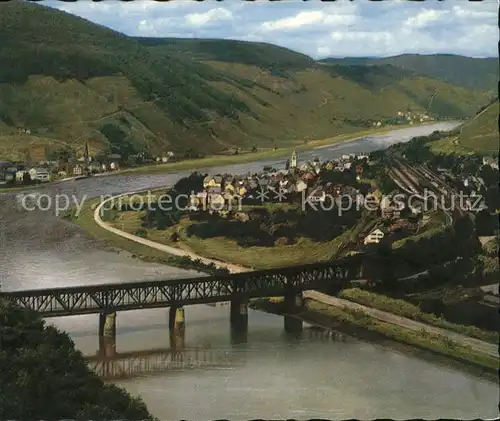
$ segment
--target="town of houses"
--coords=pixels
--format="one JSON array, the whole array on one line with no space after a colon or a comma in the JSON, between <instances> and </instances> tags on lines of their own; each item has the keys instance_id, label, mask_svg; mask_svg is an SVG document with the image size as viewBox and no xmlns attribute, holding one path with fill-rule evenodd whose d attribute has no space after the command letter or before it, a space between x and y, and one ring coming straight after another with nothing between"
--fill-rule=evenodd
<instances>
[{"instance_id":1,"label":"town of houses","mask_svg":"<svg viewBox=\"0 0 500 421\"><path fill-rule=\"evenodd\" d=\"M319 158L310 163L297 164L297 156L295 151L287 164L287 169L278 170L265 166L263 172L243 175L225 174L207 175L203 181L203 190L191 196L191 210L206 209L212 212L226 213L236 201L249 202L255 201L278 202L283 202L298 195L306 195L310 202L323 202L327 195L335 196L352 195L355 199L359 193L356 189L348 185L321 182L321 173L326 170L330 170L342 172L351 169L352 165L359 164L357 168L359 174L362 170L361 163L369 161L368 155L363 154L357 155L353 154L345 155L337 159L320 163Z\"/></svg>"},{"instance_id":2,"label":"town of houses","mask_svg":"<svg viewBox=\"0 0 500 421\"><path fill-rule=\"evenodd\" d=\"M336 159L320 163L318 159L310 163L297 164L295 152L288 168L280 171L266 166L262 172L243 175L224 174L208 175L203 179L203 187L201 191L191 193L189 202L191 211L204 211L217 214L221 217L245 221L249 218L240 205L266 203L288 203L306 199L313 207L326 201L327 197L332 198L340 208L344 206L342 200L354 205L353 208L361 209L365 197L358 188L348 184L334 183L322 180L322 173L326 171L346 171L355 166L358 179L362 174L364 165L369 164L369 155L364 154L354 155L343 155ZM373 186L366 193L372 193L376 203L374 210L379 216L377 224L360 233L358 239L360 246L380 243L386 239L393 241L415 233L418 229L418 222L423 218L423 209L417 205L406 208L389 197L381 197Z\"/></svg>"},{"instance_id":3,"label":"town of houses","mask_svg":"<svg viewBox=\"0 0 500 421\"><path fill-rule=\"evenodd\" d=\"M123 155L117 154L112 154L102 157L98 160L90 155L88 148L88 144L86 144L84 154L78 158L72 158L64 161L60 160L51 161L47 160L42 160L35 163L6 161L0 160L0 185L11 184L22 184L41 183L69 178L82 178L91 175L102 174L117 171L125 164ZM175 159L175 154L170 151L158 156L148 159L142 154L130 157L143 164L163 164Z\"/></svg>"}]
</instances>

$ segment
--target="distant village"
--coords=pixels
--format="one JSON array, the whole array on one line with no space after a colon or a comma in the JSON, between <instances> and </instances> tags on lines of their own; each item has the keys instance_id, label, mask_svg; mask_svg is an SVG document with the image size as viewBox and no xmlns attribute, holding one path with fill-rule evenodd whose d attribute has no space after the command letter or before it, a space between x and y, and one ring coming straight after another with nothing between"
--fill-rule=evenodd
<instances>
[{"instance_id":1,"label":"distant village","mask_svg":"<svg viewBox=\"0 0 500 421\"><path fill-rule=\"evenodd\" d=\"M61 180L75 178L83 178L92 175L111 173L119 170L124 163L124 157L119 154L102 155L97 158L90 155L87 142L83 155L78 158L71 158L66 160L60 159L51 161L49 160L41 160L35 163L23 162L0 161L0 185L18 185L44 183L57 180ZM166 163L174 159L176 155L172 152L166 152L164 155L151 158L139 154L128 158L128 162L134 161L143 164ZM29 131L24 132L29 134Z\"/></svg>"}]
</instances>

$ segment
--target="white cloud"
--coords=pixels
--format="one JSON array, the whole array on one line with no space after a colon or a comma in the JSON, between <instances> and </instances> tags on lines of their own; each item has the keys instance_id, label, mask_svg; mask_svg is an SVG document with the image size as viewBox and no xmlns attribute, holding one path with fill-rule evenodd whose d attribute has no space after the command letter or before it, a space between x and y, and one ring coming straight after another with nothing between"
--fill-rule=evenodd
<instances>
[{"instance_id":1,"label":"white cloud","mask_svg":"<svg viewBox=\"0 0 500 421\"><path fill-rule=\"evenodd\" d=\"M216 8L209 11L205 13L195 13L186 15L186 20L189 25L196 26L201 26L205 25L210 22L214 22L224 20L232 20L233 16L232 12L224 8Z\"/></svg>"},{"instance_id":2,"label":"white cloud","mask_svg":"<svg viewBox=\"0 0 500 421\"><path fill-rule=\"evenodd\" d=\"M288 18L281 19L274 21L265 22L261 25L263 30L272 30L293 29L312 24L322 21L324 18L323 12L319 11L312 11L308 12L299 12L296 16Z\"/></svg>"},{"instance_id":3,"label":"white cloud","mask_svg":"<svg viewBox=\"0 0 500 421\"><path fill-rule=\"evenodd\" d=\"M274 31L296 29L309 25L321 24L330 25L349 25L356 21L356 16L352 15L343 15L331 13L326 13L323 11L317 10L315 11L311 11L301 12L291 17L275 20L277 21L270 21L264 22L261 26L262 31Z\"/></svg>"},{"instance_id":4,"label":"white cloud","mask_svg":"<svg viewBox=\"0 0 500 421\"><path fill-rule=\"evenodd\" d=\"M475 10L470 8L466 8L462 6L453 6L452 11L456 17L460 18L471 19L497 19L498 10Z\"/></svg>"},{"instance_id":5,"label":"white cloud","mask_svg":"<svg viewBox=\"0 0 500 421\"><path fill-rule=\"evenodd\" d=\"M441 19L444 16L450 12L448 11L429 10L425 10L410 18L406 20L405 25L416 28L422 28L430 25Z\"/></svg>"},{"instance_id":6,"label":"white cloud","mask_svg":"<svg viewBox=\"0 0 500 421\"><path fill-rule=\"evenodd\" d=\"M336 56L384 56L408 53L450 53L474 56L498 56L497 0L486 0L476 3L463 0L452 0L444 2L413 2L392 0L387 2L303 2L299 1L267 2L249 2L229 0L223 3L180 0L168 2L157 2L142 0L131 2L108 2L92 3L85 1L66 3L47 0L42 4L61 9L133 36L178 37L193 37L236 39L271 43L292 49L315 57Z\"/></svg>"}]
</instances>

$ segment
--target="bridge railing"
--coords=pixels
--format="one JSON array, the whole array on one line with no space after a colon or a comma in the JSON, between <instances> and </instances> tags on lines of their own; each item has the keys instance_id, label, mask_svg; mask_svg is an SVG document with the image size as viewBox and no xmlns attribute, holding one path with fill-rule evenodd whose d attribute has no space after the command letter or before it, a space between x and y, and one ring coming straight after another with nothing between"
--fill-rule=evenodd
<instances>
[{"instance_id":1,"label":"bridge railing","mask_svg":"<svg viewBox=\"0 0 500 421\"><path fill-rule=\"evenodd\" d=\"M112 284L6 292L1 293L0 297L16 303L25 308L39 312L45 317L95 313L111 310L118 311L171 306L209 303L221 301L228 301L237 296L243 296L250 298L284 294L288 291L322 288L334 282L341 282L351 279L356 279L359 273L361 260L359 256L353 256L345 259L317 264L313 264L252 272L195 278Z\"/></svg>"}]
</instances>

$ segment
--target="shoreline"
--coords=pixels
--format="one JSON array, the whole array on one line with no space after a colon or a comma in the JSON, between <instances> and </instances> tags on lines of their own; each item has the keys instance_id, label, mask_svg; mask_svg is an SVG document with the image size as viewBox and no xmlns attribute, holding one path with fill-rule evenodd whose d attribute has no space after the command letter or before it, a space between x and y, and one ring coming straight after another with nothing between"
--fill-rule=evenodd
<instances>
[{"instance_id":1,"label":"shoreline","mask_svg":"<svg viewBox=\"0 0 500 421\"><path fill-rule=\"evenodd\" d=\"M233 273L237 273L251 270L250 268L246 268L238 265L222 262L215 259L211 259L183 249L170 246L149 240L113 227L110 223L104 221L100 215L102 207L108 202L117 198L127 196L138 194L140 192L131 192L109 198L99 203L95 208L93 215L94 220L99 227L118 236L154 249L159 250L177 257L186 257L194 261L198 260L201 263L208 266L212 264L219 269L226 269Z\"/></svg>"},{"instance_id":2,"label":"shoreline","mask_svg":"<svg viewBox=\"0 0 500 421\"><path fill-rule=\"evenodd\" d=\"M430 337L425 336L420 333L421 344L408 340L409 331L395 325L387 325L392 328L392 332L384 330L385 325L373 323L366 320L371 320L368 315L363 316L365 323L359 323L354 320L346 320L349 313L314 298L307 297L304 301L305 309L296 316L304 322L328 330L333 330L360 340L365 341L424 360L463 371L489 381L498 381L498 369L465 359L457 355L445 354L435 347L431 347ZM252 301L251 308L255 310L269 312L267 313L284 316L279 302L272 302L268 299L257 299Z\"/></svg>"},{"instance_id":3,"label":"shoreline","mask_svg":"<svg viewBox=\"0 0 500 421\"><path fill-rule=\"evenodd\" d=\"M309 151L313 151L317 149L343 145L356 141L368 136L382 135L388 132L402 130L417 127L423 127L447 122L445 121L436 121L415 125L408 124L387 126L379 129L369 129L356 131L336 135L329 138L313 140L305 144L295 144L290 143L290 146L285 146L275 151L269 150L258 152L251 152L235 155L211 155L198 159L189 159L170 163L142 166L120 170L107 174L107 176L132 175L167 174L178 171L185 171L194 170L198 168L210 168L220 166L250 163L283 158L291 154L294 149L298 152Z\"/></svg>"},{"instance_id":4,"label":"shoreline","mask_svg":"<svg viewBox=\"0 0 500 421\"><path fill-rule=\"evenodd\" d=\"M348 144L369 136L382 135L389 132L418 127L424 127L448 122L447 121L436 121L414 125L409 124L388 126L378 129L369 129L340 134L329 138L323 139L313 140L305 144L299 144L283 147L275 151L271 150L256 152L250 152L238 155L211 155L198 159L189 159L171 163L146 165L137 167L97 174L92 176L103 177L115 177L123 175L140 175L169 174L174 172L191 171L200 168L209 168L220 166L251 163L256 162L283 158L289 155L294 149L298 152L311 151ZM69 177L65 179L52 181L38 185L30 186L16 186L5 188L0 186L0 194L36 189L57 184L62 182L77 181L78 177Z\"/></svg>"},{"instance_id":5,"label":"shoreline","mask_svg":"<svg viewBox=\"0 0 500 421\"><path fill-rule=\"evenodd\" d=\"M136 239L143 240L141 237L135 236L113 227L109 230L99 224L95 219L99 205L100 198L96 198L85 203L80 214L75 217L70 211L63 219L83 230L86 235L94 239L100 243L103 250L113 252L124 252L134 259L138 259L146 263L154 263L187 270L194 270L200 273L209 274L213 274L216 269L223 269L230 270L226 267L236 266L221 261L217 263L219 267L214 262L208 262L209 259L202 256L193 256L194 258L188 257L189 253L182 253L181 248L178 253L174 254L166 252L162 243L157 244L163 247L155 248L142 242L135 241ZM157 192L164 192L168 187L141 190L134 193ZM117 235L115 231L121 231L124 235ZM110 200L123 195L118 195L108 199ZM102 221L104 225L109 225L104 221Z\"/></svg>"}]
</instances>

